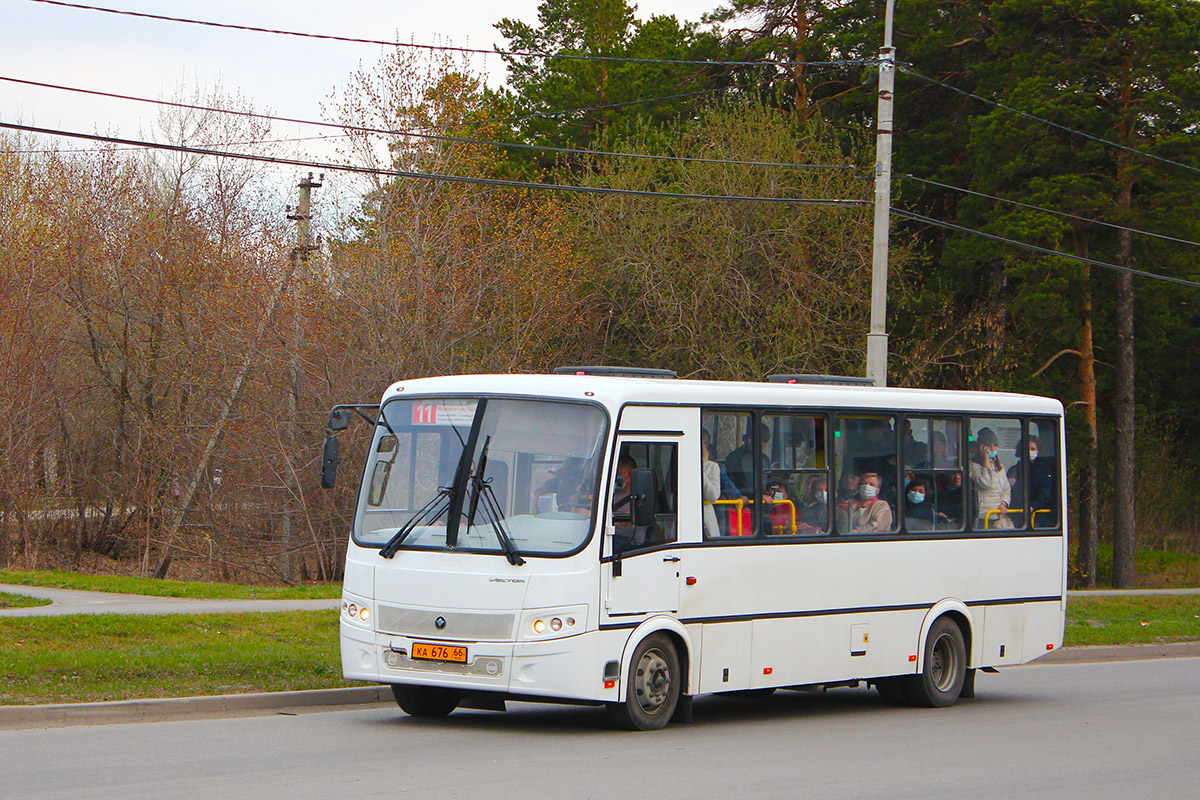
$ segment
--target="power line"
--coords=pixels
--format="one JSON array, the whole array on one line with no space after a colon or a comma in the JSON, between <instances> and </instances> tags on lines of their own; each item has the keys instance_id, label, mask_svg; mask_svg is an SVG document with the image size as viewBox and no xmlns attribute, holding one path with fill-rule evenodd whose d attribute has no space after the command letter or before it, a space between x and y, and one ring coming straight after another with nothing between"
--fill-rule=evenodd
<instances>
[{"instance_id":1,"label":"power line","mask_svg":"<svg viewBox=\"0 0 1200 800\"><path fill-rule=\"evenodd\" d=\"M869 200L822 198L771 197L664 192L596 187L568 184L556 184L405 171L343 164L317 162L299 159L223 151L204 148L127 139L103 135L42 128L0 121L0 128L53 136L82 139L143 148L252 161L336 172L346 172L444 182L518 189L534 189L592 194L700 200L718 200L738 202L759 202L842 207L864 207L872 204Z\"/></svg>"},{"instance_id":2,"label":"power line","mask_svg":"<svg viewBox=\"0 0 1200 800\"><path fill-rule=\"evenodd\" d=\"M1090 134L1033 114L1012 107L967 91L924 75L908 67L897 65L899 69L910 75L992 106L1093 141L1152 160L1195 172L1200 172L1200 168L1176 161Z\"/></svg>"},{"instance_id":3,"label":"power line","mask_svg":"<svg viewBox=\"0 0 1200 800\"><path fill-rule=\"evenodd\" d=\"M668 65L711 66L825 66L841 64L869 65L871 61L807 62L760 61L717 61L674 59L651 59L627 57L520 51L490 50L442 45L403 43L381 40L293 31L177 17L66 2L62 0L29 0L33 2L80 10L93 11L152 20L198 25L217 28L352 43L416 49L430 51L455 52L470 54L496 55L519 58L569 60L576 61Z\"/></svg>"},{"instance_id":4,"label":"power line","mask_svg":"<svg viewBox=\"0 0 1200 800\"><path fill-rule=\"evenodd\" d=\"M899 209L894 208L890 210L894 216L1007 244L1021 248L1102 268L1200 289L1200 282L1192 281L1122 266L1092 259L989 233Z\"/></svg>"},{"instance_id":5,"label":"power line","mask_svg":"<svg viewBox=\"0 0 1200 800\"><path fill-rule=\"evenodd\" d=\"M659 155L559 147L438 135L407 130L385 129L280 116L247 111L141 97L1 76L0 81L102 97L164 106L168 107L217 113L269 121L292 123L357 132L400 136L453 143L533 150L575 155L588 155L683 162L790 168L837 169L854 169L849 165L805 164ZM489 124L490 120L462 124ZM278 141L302 141L298 138Z\"/></svg>"},{"instance_id":6,"label":"power line","mask_svg":"<svg viewBox=\"0 0 1200 800\"><path fill-rule=\"evenodd\" d=\"M1200 242L1193 241L1116 224L1038 206L1031 204L958 187L908 174L899 177L921 183L947 189L965 194L996 201L1036 211L1047 214L1124 231L1155 238L1175 243L1200 247Z\"/></svg>"}]
</instances>

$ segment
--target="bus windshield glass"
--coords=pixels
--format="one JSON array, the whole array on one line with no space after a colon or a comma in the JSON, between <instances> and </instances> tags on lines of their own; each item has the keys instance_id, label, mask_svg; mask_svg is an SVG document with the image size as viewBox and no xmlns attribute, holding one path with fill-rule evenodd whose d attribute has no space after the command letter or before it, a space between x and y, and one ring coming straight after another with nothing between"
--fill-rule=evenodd
<instances>
[{"instance_id":1,"label":"bus windshield glass","mask_svg":"<svg viewBox=\"0 0 1200 800\"><path fill-rule=\"evenodd\" d=\"M385 404L367 465L353 535L359 545L381 547L385 556L395 550L448 550L519 555L559 555L573 552L586 542L592 528L599 471L607 425L605 413L597 406L571 402L520 399L443 397L393 400ZM447 525L453 509L461 506L457 525ZM463 450L472 443L472 452L464 462Z\"/></svg>"}]
</instances>

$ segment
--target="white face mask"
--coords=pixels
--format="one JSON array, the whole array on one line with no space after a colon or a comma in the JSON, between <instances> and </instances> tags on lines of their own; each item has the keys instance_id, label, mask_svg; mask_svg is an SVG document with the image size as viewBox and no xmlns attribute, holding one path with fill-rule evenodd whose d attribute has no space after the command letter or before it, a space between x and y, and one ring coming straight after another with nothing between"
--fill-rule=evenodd
<instances>
[{"instance_id":1,"label":"white face mask","mask_svg":"<svg viewBox=\"0 0 1200 800\"><path fill-rule=\"evenodd\" d=\"M785 494L780 491L776 491L773 496L774 501L781 501L785 499Z\"/></svg>"},{"instance_id":2,"label":"white face mask","mask_svg":"<svg viewBox=\"0 0 1200 800\"><path fill-rule=\"evenodd\" d=\"M877 488L869 484L864 484L859 488L859 493L862 498L869 500L875 498L878 492Z\"/></svg>"},{"instance_id":3,"label":"white face mask","mask_svg":"<svg viewBox=\"0 0 1200 800\"><path fill-rule=\"evenodd\" d=\"M819 503L824 504L827 502L827 492L824 490L818 490L815 495L816 498Z\"/></svg>"},{"instance_id":4,"label":"white face mask","mask_svg":"<svg viewBox=\"0 0 1200 800\"><path fill-rule=\"evenodd\" d=\"M1029 452L1029 456L1030 460L1036 460L1038 457L1038 449L1031 449Z\"/></svg>"}]
</instances>

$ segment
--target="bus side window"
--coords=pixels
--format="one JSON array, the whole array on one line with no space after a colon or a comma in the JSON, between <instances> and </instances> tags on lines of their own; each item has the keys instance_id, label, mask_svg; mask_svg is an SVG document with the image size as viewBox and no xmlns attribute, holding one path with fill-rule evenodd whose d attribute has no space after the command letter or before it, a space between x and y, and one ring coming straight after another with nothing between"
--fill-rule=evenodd
<instances>
[{"instance_id":1,"label":"bus side window","mask_svg":"<svg viewBox=\"0 0 1200 800\"><path fill-rule=\"evenodd\" d=\"M1022 461L1028 464L1028 470L1022 477L1027 481L1028 509L1032 528L1037 529L1051 529L1059 526L1059 498L1060 482L1057 468L1059 453L1057 437L1059 428L1054 420L1030 420L1028 428L1030 436L1022 454Z\"/></svg>"}]
</instances>

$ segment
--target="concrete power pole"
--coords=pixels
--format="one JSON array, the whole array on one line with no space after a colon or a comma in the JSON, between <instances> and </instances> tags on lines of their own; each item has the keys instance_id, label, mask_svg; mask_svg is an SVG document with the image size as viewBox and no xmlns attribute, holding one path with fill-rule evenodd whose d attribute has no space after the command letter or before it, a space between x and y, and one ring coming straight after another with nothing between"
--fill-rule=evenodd
<instances>
[{"instance_id":1,"label":"concrete power pole","mask_svg":"<svg viewBox=\"0 0 1200 800\"><path fill-rule=\"evenodd\" d=\"M286 510L281 521L282 548L279 568L282 576L289 581L296 578L296 553L299 548L299 501L301 496L297 471L292 461L302 440L302 431L297 415L299 406L302 374L300 363L300 350L302 335L302 322L300 308L300 294L296 287L303 285L309 256L318 249L312 242L310 228L311 189L322 187L321 183L314 180L310 173L298 183L299 199L295 213L288 213L288 219L296 222L297 235L296 244L290 254L294 266L292 324L289 341L290 382L286 401L288 413L283 440L289 449L282 461L285 468L285 483L287 494Z\"/></svg>"},{"instance_id":2,"label":"concrete power pole","mask_svg":"<svg viewBox=\"0 0 1200 800\"><path fill-rule=\"evenodd\" d=\"M868 335L866 377L873 379L876 386L887 386L888 337L886 329L887 282L889 239L894 88L895 78L895 50L893 46L894 0L887 0L885 15L884 40L879 56L879 77L877 123L877 156L875 174L875 191L870 330Z\"/></svg>"}]
</instances>

